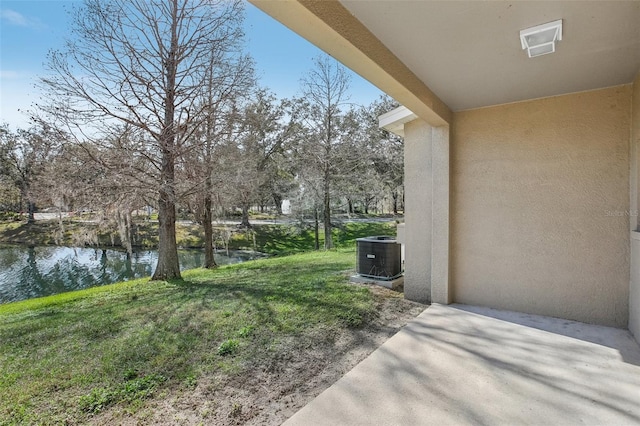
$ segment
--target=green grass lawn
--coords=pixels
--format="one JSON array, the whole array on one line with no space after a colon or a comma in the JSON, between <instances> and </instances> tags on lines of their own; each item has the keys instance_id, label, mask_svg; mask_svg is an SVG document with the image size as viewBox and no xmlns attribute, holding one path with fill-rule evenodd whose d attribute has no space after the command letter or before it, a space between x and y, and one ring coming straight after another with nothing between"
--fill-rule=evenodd
<instances>
[{"instance_id":1,"label":"green grass lawn","mask_svg":"<svg viewBox=\"0 0 640 426\"><path fill-rule=\"evenodd\" d=\"M187 392L204 379L222 386L229 377L245 374L257 364L270 366L292 349L292 342L330 341L340 329L366 326L375 316L375 302L367 288L348 285L346 275L354 269L355 255L352 248L328 252L316 252L261 260L223 267L212 271L199 269L184 272L184 281L168 282L150 282L144 279L0 306L0 424L74 424L86 422L91 416L114 407L136 413L149 399L160 398L168 392Z\"/></svg>"}]
</instances>

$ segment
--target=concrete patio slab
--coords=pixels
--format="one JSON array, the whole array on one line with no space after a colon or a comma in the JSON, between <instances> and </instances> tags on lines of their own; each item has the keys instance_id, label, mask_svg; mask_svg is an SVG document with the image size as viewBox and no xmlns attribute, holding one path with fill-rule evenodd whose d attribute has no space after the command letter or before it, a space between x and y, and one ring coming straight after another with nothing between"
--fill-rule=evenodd
<instances>
[{"instance_id":1,"label":"concrete patio slab","mask_svg":"<svg viewBox=\"0 0 640 426\"><path fill-rule=\"evenodd\" d=\"M454 424L493 425L640 425L640 348L628 331L558 319L461 305L433 305L337 382L289 419L284 425L450 425Z\"/></svg>"}]
</instances>

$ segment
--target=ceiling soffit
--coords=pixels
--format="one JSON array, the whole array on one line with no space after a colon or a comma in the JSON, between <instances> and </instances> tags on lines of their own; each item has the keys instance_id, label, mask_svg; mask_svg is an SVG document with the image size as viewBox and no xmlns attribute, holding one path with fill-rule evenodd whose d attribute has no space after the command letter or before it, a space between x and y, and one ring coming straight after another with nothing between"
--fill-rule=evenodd
<instances>
[{"instance_id":1,"label":"ceiling soffit","mask_svg":"<svg viewBox=\"0 0 640 426\"><path fill-rule=\"evenodd\" d=\"M450 108L456 111L631 83L640 69L640 1L565 1L543 2L530 1L492 2L460 1L370 1L342 0L341 4ZM519 30L558 19L563 19L563 40L557 43L557 52L530 59L520 46Z\"/></svg>"}]
</instances>

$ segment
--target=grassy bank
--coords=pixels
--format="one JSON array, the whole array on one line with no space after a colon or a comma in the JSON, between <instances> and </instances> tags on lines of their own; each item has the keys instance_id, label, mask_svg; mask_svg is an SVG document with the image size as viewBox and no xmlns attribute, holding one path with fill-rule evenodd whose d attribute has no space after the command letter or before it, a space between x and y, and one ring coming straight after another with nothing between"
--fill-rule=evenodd
<instances>
[{"instance_id":1,"label":"grassy bank","mask_svg":"<svg viewBox=\"0 0 640 426\"><path fill-rule=\"evenodd\" d=\"M239 377L276 366L286 366L288 353L309 350L310 346L330 342L341 329L366 326L375 316L375 303L369 289L346 285L346 271L353 270L355 257L352 251L310 253L256 261L224 267L214 271L192 270L184 273L184 282L151 282L140 280L0 306L0 424L81 424L104 412L115 409L123 415L140 414L153 399L189 392L205 382L211 395Z\"/></svg>"},{"instance_id":2,"label":"grassy bank","mask_svg":"<svg viewBox=\"0 0 640 426\"><path fill-rule=\"evenodd\" d=\"M348 223L334 231L334 240L338 249L330 252L308 252L313 246L313 232L280 225L262 225L247 233L235 232L230 239L230 248L248 248L274 254L297 254L226 266L212 271L199 269L183 272L183 280L172 282L150 282L144 279L20 302L0 306L0 425L37 424L78 424L145 423L147 418L156 419L167 410L168 401L188 401L198 413L187 424L239 424L256 413L256 406L249 407L252 393L267 392L268 400L289 397L312 382L344 353L364 343L356 339L345 345L344 336L363 330L391 330L386 324L379 324L380 295L365 287L347 284L347 277L355 267L355 239L366 235L395 234L394 223ZM58 224L38 222L28 231L22 223L4 227L4 233L30 238L34 231L53 232ZM390 292L383 297L395 299L398 306L404 303L400 295ZM195 229L179 231L197 240ZM393 318L394 313L386 312L383 318ZM242 400L236 396L243 393L250 395Z\"/></svg>"},{"instance_id":3,"label":"grassy bank","mask_svg":"<svg viewBox=\"0 0 640 426\"><path fill-rule=\"evenodd\" d=\"M31 245L48 245L83 246L88 238L99 242L99 246L108 247L120 244L119 237L111 232L101 231L95 223L67 220L63 221L64 233L57 221L41 221L31 224L22 222L0 223L0 243ZM314 235L312 230L299 228L291 225L256 225L250 231L231 226L215 226L216 248L228 247L233 250L245 249L280 255L305 252L314 249ZM395 222L379 223L358 223L345 223L334 228L333 235L335 246L339 248L353 247L355 238L372 235L395 235ZM201 225L184 223L177 223L176 236L179 248L202 248L204 238ZM139 222L134 228L136 247L157 247L157 222ZM320 240L324 245L324 236L321 231Z\"/></svg>"}]
</instances>

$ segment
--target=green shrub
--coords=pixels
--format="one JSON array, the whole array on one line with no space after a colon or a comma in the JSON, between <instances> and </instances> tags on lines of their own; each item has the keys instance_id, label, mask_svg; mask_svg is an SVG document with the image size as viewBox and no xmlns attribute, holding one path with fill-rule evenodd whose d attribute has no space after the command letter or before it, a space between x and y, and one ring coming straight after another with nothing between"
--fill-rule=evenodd
<instances>
[{"instance_id":1,"label":"green shrub","mask_svg":"<svg viewBox=\"0 0 640 426\"><path fill-rule=\"evenodd\" d=\"M139 378L134 378L126 381L122 384L114 389L104 388L95 388L88 394L80 397L79 404L81 410L90 413L96 413L113 404L124 402L131 402L144 399L152 395L158 385L166 380L162 375L152 374Z\"/></svg>"},{"instance_id":2,"label":"green shrub","mask_svg":"<svg viewBox=\"0 0 640 426\"><path fill-rule=\"evenodd\" d=\"M192 390L196 388L197 386L197 379L194 374L190 374L184 379L183 383L186 388Z\"/></svg>"},{"instance_id":3,"label":"green shrub","mask_svg":"<svg viewBox=\"0 0 640 426\"><path fill-rule=\"evenodd\" d=\"M239 341L235 339L228 339L221 343L217 351L218 355L224 356L229 355L236 353L239 348Z\"/></svg>"},{"instance_id":4,"label":"green shrub","mask_svg":"<svg viewBox=\"0 0 640 426\"><path fill-rule=\"evenodd\" d=\"M101 411L113 402L114 402L114 396L113 392L105 388L97 388L93 390L87 395L80 397L79 404L81 410L91 413L97 413Z\"/></svg>"},{"instance_id":5,"label":"green shrub","mask_svg":"<svg viewBox=\"0 0 640 426\"><path fill-rule=\"evenodd\" d=\"M238 332L238 336L243 338L248 337L252 334L253 330L253 327L251 326L243 326Z\"/></svg>"},{"instance_id":6,"label":"green shrub","mask_svg":"<svg viewBox=\"0 0 640 426\"><path fill-rule=\"evenodd\" d=\"M22 216L18 213L14 212L0 212L0 222L16 222L22 220Z\"/></svg>"}]
</instances>

